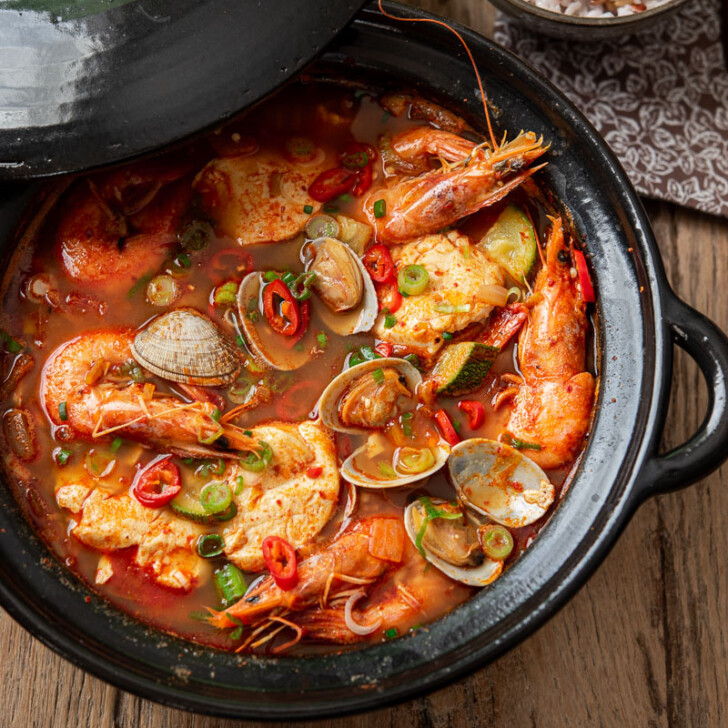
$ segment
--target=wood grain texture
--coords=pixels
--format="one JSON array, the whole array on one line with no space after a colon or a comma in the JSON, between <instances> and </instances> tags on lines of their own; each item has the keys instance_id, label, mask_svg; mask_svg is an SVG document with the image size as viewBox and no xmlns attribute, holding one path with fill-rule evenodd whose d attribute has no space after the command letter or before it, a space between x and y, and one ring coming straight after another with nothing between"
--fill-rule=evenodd
<instances>
[{"instance_id":1,"label":"wood grain texture","mask_svg":"<svg viewBox=\"0 0 728 728\"><path fill-rule=\"evenodd\" d=\"M651 726L672 728L728 725L728 630L725 617L728 613L728 534L723 524L728 510L728 466L699 484L680 492L655 498L642 506L607 559L574 599L541 630L495 663L448 688L400 706L346 719L303 724L309 726L452 728L535 726L542 728ZM0 689L3 695L0 728L226 728L271 725L220 720L167 709L109 686L62 661L0 611ZM728 330L728 221L651 202L647 206L664 258L668 274L677 294ZM665 449L685 441L700 423L706 406L706 390L696 366L687 356L677 353L670 411L663 436ZM493 10L482 0L415 0L411 3L457 19L488 35L492 26Z\"/></svg>"}]
</instances>

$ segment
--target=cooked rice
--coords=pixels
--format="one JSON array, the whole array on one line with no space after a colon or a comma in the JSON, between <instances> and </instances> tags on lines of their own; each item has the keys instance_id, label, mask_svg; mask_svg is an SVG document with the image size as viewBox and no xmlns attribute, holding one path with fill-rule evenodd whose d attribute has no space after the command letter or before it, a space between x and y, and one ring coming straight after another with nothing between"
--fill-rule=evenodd
<instances>
[{"instance_id":1,"label":"cooked rice","mask_svg":"<svg viewBox=\"0 0 728 728\"><path fill-rule=\"evenodd\" d=\"M542 9L566 15L595 18L612 18L616 16L625 16L635 14L667 4L670 0L643 0L635 2L631 0L525 0Z\"/></svg>"}]
</instances>

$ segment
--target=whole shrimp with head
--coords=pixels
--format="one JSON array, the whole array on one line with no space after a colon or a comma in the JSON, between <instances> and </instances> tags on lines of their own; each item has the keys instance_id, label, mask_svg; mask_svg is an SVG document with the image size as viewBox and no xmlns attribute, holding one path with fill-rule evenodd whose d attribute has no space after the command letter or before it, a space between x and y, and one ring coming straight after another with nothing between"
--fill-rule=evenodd
<instances>
[{"instance_id":1,"label":"whole shrimp with head","mask_svg":"<svg viewBox=\"0 0 728 728\"><path fill-rule=\"evenodd\" d=\"M529 457L545 469L562 467L572 461L581 447L589 425L594 399L595 379L586 369L586 335L587 327L586 304L571 274L572 265L560 218L553 218L547 247L545 264L537 275L527 319L518 339L518 362L522 376L509 374L502 377L512 385L499 395L498 406L510 400L512 409L507 427L514 437L539 447L529 451Z\"/></svg>"},{"instance_id":2,"label":"whole shrimp with head","mask_svg":"<svg viewBox=\"0 0 728 728\"><path fill-rule=\"evenodd\" d=\"M398 134L391 139L391 152L382 156L390 160L392 171L403 170L410 174L396 175L392 186L371 194L366 203L366 213L375 229L378 242L391 245L407 242L441 230L503 198L542 166L528 166L547 151L548 146L532 132L522 132L511 141L492 146L487 143L478 144L452 133L427 127L418 127ZM424 171L435 158L440 158L441 168ZM423 173L413 177L410 173L418 171Z\"/></svg>"}]
</instances>

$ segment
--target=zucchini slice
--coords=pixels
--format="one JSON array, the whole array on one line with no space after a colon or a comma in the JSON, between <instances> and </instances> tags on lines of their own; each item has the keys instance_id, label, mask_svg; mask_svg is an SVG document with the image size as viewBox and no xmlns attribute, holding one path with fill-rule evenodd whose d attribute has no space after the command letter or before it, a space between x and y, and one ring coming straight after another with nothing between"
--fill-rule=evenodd
<instances>
[{"instance_id":1,"label":"zucchini slice","mask_svg":"<svg viewBox=\"0 0 728 728\"><path fill-rule=\"evenodd\" d=\"M500 265L517 283L521 283L531 270L536 260L537 254L537 241L535 231L530 220L523 210L514 204L509 204L500 214L494 223L481 240L479 245L493 261Z\"/></svg>"},{"instance_id":2,"label":"zucchini slice","mask_svg":"<svg viewBox=\"0 0 728 728\"><path fill-rule=\"evenodd\" d=\"M195 491L183 491L168 504L174 512L174 513L186 519L202 524L212 524L217 522L216 518L204 510L199 498L199 492Z\"/></svg>"},{"instance_id":3,"label":"zucchini slice","mask_svg":"<svg viewBox=\"0 0 728 728\"><path fill-rule=\"evenodd\" d=\"M455 396L474 391L482 385L487 374L500 350L496 347L477 342L460 342L446 347L434 367L432 375L437 385L435 391L439 395Z\"/></svg>"}]
</instances>

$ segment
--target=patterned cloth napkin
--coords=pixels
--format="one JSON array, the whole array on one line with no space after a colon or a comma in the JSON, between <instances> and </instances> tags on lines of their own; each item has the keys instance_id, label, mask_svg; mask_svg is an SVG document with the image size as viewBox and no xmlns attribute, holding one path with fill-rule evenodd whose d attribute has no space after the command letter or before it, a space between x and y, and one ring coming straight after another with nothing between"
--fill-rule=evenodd
<instances>
[{"instance_id":1,"label":"patterned cloth napkin","mask_svg":"<svg viewBox=\"0 0 728 728\"><path fill-rule=\"evenodd\" d=\"M720 41L719 0L692 0L686 7L649 30L636 35L607 42L586 42L562 41L535 34L499 15L495 27L494 39L531 63L571 99L593 123L619 158L640 194L728 217L728 76Z\"/></svg>"}]
</instances>

